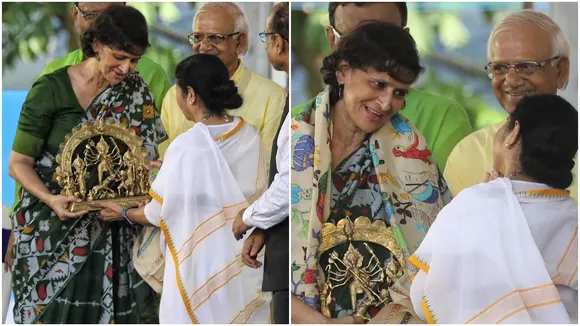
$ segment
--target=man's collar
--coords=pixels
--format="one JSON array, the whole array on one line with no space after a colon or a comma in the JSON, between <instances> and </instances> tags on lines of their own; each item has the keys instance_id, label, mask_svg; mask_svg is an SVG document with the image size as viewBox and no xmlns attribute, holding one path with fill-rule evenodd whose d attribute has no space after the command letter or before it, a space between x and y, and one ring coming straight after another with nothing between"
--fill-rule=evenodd
<instances>
[{"instance_id":1,"label":"man's collar","mask_svg":"<svg viewBox=\"0 0 580 326\"><path fill-rule=\"evenodd\" d=\"M240 59L238 59L238 67L234 73L231 78L234 82L237 82L241 77L245 71L246 69Z\"/></svg>"}]
</instances>

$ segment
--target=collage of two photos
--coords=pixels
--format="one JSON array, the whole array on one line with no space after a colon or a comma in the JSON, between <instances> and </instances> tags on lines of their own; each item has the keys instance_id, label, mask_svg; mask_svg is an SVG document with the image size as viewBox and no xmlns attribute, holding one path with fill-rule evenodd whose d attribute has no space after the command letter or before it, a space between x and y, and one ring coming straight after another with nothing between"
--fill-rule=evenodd
<instances>
[{"instance_id":1,"label":"collage of two photos","mask_svg":"<svg viewBox=\"0 0 580 326\"><path fill-rule=\"evenodd\" d=\"M577 3L535 2L214 2L3 2L2 144L3 260L2 293L3 323L281 324L578 323L577 161L578 125Z\"/></svg>"},{"instance_id":2,"label":"collage of two photos","mask_svg":"<svg viewBox=\"0 0 580 326\"><path fill-rule=\"evenodd\" d=\"M48 3L3 3L3 198L4 227L3 322L67 324L202 323L206 324L247 323L288 323L289 304L288 287L288 142L289 2L203 2L52 2Z\"/></svg>"}]
</instances>

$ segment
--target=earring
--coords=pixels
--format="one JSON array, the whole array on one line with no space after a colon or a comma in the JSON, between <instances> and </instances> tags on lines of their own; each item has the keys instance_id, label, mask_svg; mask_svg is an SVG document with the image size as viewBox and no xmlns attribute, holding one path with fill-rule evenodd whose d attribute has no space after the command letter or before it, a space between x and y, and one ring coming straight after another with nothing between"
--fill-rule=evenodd
<instances>
[{"instance_id":1,"label":"earring","mask_svg":"<svg viewBox=\"0 0 580 326\"><path fill-rule=\"evenodd\" d=\"M338 95L339 99L343 97L344 84L339 84L338 89Z\"/></svg>"},{"instance_id":2,"label":"earring","mask_svg":"<svg viewBox=\"0 0 580 326\"><path fill-rule=\"evenodd\" d=\"M510 146L507 142L505 145L508 149L511 149L511 144Z\"/></svg>"},{"instance_id":3,"label":"earring","mask_svg":"<svg viewBox=\"0 0 580 326\"><path fill-rule=\"evenodd\" d=\"M96 52L96 60L99 61L100 61L100 53L98 52Z\"/></svg>"},{"instance_id":4,"label":"earring","mask_svg":"<svg viewBox=\"0 0 580 326\"><path fill-rule=\"evenodd\" d=\"M400 110L401 111L405 109L406 105L406 100L404 100L403 104Z\"/></svg>"}]
</instances>

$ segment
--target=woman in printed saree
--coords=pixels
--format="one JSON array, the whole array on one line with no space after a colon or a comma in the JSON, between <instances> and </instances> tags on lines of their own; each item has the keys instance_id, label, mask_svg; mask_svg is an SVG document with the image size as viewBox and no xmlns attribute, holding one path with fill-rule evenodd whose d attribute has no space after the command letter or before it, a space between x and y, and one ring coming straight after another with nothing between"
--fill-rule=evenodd
<instances>
[{"instance_id":1,"label":"woman in printed saree","mask_svg":"<svg viewBox=\"0 0 580 326\"><path fill-rule=\"evenodd\" d=\"M413 305L421 318L430 323L462 324L473 323L543 324L578 323L578 207L565 189L572 183L573 176L571 172L578 147L578 114L574 107L557 95L536 95L522 99L494 137L494 171L488 181L463 190L451 203L442 210L420 247L409 260L420 269L414 278L411 289Z\"/></svg>"},{"instance_id":2,"label":"woman in printed saree","mask_svg":"<svg viewBox=\"0 0 580 326\"><path fill-rule=\"evenodd\" d=\"M102 204L101 217L107 220L119 220L123 218L136 223L161 227L163 232L161 248L165 248L165 269L159 317L161 323L263 323L267 323L269 316L269 304L261 291L262 269L254 269L246 266L241 262L242 241L236 241L231 235L231 225L238 211L248 206L259 197L265 185L264 149L257 130L240 118L228 115L225 110L239 108L242 104L242 99L233 81L229 80L227 68L216 55L196 54L185 59L176 68L177 97L178 105L189 120L197 122L192 128L175 139L166 152L163 164L151 187L150 194L153 200L143 207L129 208L114 204Z\"/></svg>"},{"instance_id":3,"label":"woman in printed saree","mask_svg":"<svg viewBox=\"0 0 580 326\"><path fill-rule=\"evenodd\" d=\"M139 229L124 222L105 223L96 218L97 213L69 213L68 205L81 199L70 196L59 196L61 189L55 179L56 164L55 160L60 145L75 126L100 119L109 120L128 125L140 136L151 160L158 158L156 146L167 138L154 106L154 100L147 86L135 71L136 64L149 45L146 21L140 12L130 7L114 6L105 11L81 38L82 49L88 59L78 65L68 66L40 78L33 85L23 105L9 163L9 173L24 189L11 221L15 237L13 249L13 287L15 296L14 319L17 323L129 323L147 322L142 317L148 303L154 301L153 292L140 278L131 266L131 251L133 242ZM96 171L88 170L86 187L97 185Z\"/></svg>"},{"instance_id":4,"label":"woman in printed saree","mask_svg":"<svg viewBox=\"0 0 580 326\"><path fill-rule=\"evenodd\" d=\"M436 215L449 199L447 190L424 139L417 129L399 113L404 107L406 92L422 71L415 42L407 31L390 23L371 22L342 37L337 49L323 61L322 73L327 89L319 94L312 106L296 114L292 121L292 210L292 323L352 323L367 320L380 323L408 323L416 320L409 297L409 275L416 271L406 260L416 249Z\"/></svg>"}]
</instances>

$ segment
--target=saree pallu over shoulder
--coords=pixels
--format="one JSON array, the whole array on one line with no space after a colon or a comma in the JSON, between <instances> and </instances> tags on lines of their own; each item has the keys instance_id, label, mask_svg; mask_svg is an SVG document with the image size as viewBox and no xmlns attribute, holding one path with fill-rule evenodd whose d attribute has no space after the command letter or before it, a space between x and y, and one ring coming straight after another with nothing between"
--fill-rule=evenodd
<instances>
[{"instance_id":1,"label":"saree pallu over shoulder","mask_svg":"<svg viewBox=\"0 0 580 326\"><path fill-rule=\"evenodd\" d=\"M99 221L93 212L75 220L61 221L49 207L28 192L23 190L21 202L16 206L12 221L15 238L13 281L15 297L14 318L17 323L104 323L117 322L126 323L139 322L140 307L150 296L150 289L140 279L131 266L131 247L139 228L130 227L124 223L106 223ZM148 153L148 159L157 158L156 145L167 137L155 109L150 90L137 73L130 75L117 85L107 89L97 96L89 106L79 125L99 119L110 119L130 126L141 138ZM57 165L54 156L45 151L35 162L34 169L51 193L58 194L61 190L54 177ZM92 188L97 182L97 177L90 172L87 176L87 186Z\"/></svg>"},{"instance_id":2,"label":"saree pallu over shoulder","mask_svg":"<svg viewBox=\"0 0 580 326\"><path fill-rule=\"evenodd\" d=\"M394 303L404 305L406 309L412 311L409 299L409 284L408 275L415 273L416 267L406 261L419 245L436 216L443 206L450 198L447 187L440 174L423 137L412 124L397 113L386 124L370 136L370 144L369 148L387 218L387 225L393 232L397 246L402 254L404 273L389 290ZM330 178L320 178L330 171L331 156L332 126L328 93L328 88L318 95L313 103L296 112L292 121L291 143L292 153L291 209L292 231L292 249L291 273L292 293L320 312L320 284L324 277L319 261L319 251L322 226L327 220L330 213ZM385 322L405 322L402 320L395 320L388 317Z\"/></svg>"},{"instance_id":3,"label":"saree pallu over shoulder","mask_svg":"<svg viewBox=\"0 0 580 326\"><path fill-rule=\"evenodd\" d=\"M242 241L235 241L231 229L233 220L240 210L250 205L247 199L255 192L260 193L266 180L256 184L260 173L260 139L241 138L251 144L239 144L248 147L243 152L247 157L239 161L232 157L226 158L204 124L199 123L171 143L166 153L164 164L152 186L151 195L162 205L159 225L163 231L173 264L166 262L162 306L172 307L166 316L161 316L165 322L226 323L267 322L268 303L261 291L262 269L251 269L241 262ZM244 170L245 185L239 185L239 177L233 171L237 174ZM231 143L224 146L235 145L236 139L230 139ZM254 320L258 316L262 316L263 320Z\"/></svg>"},{"instance_id":4,"label":"saree pallu over shoulder","mask_svg":"<svg viewBox=\"0 0 580 326\"><path fill-rule=\"evenodd\" d=\"M570 323L570 319L558 292L547 270L543 257L535 242L521 207L512 189L512 183L508 178L501 178L485 184L480 184L464 190L447 206L443 209L421 245L409 261L420 269L414 278L411 290L411 298L419 316L429 323L486 323Z\"/></svg>"}]
</instances>

